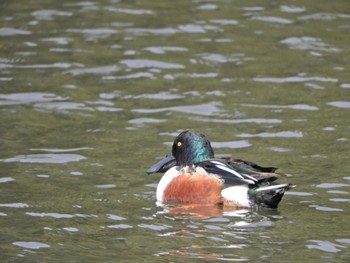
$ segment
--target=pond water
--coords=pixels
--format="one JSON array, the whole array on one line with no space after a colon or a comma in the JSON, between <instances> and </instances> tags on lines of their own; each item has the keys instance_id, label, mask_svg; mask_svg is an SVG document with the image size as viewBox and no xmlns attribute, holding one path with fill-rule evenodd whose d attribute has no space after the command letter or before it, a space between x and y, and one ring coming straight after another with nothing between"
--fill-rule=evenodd
<instances>
[{"instance_id":1,"label":"pond water","mask_svg":"<svg viewBox=\"0 0 350 263\"><path fill-rule=\"evenodd\" d=\"M280 262L348 262L350 258L350 230L349 226L350 188L349 136L350 90L349 61L350 5L348 0L326 1L226 1L222 0L164 1L155 0L129 1L108 0L104 1L2 1L0 11L0 109L1 113L0 168L0 258L2 262L188 262L215 261ZM223 211L219 209L169 210L155 205L155 189L161 175L147 175L145 171L167 153L174 138L181 131L189 127L207 134L217 154L229 154L267 166L280 167L280 171L294 176L280 180L298 185L286 194L277 210L249 210Z\"/></svg>"}]
</instances>

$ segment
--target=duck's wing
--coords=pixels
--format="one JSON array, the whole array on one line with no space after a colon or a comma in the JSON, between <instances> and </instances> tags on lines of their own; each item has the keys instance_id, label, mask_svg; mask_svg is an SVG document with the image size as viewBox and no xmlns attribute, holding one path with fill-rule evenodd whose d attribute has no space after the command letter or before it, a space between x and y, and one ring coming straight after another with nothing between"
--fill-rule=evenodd
<instances>
[{"instance_id":1,"label":"duck's wing","mask_svg":"<svg viewBox=\"0 0 350 263\"><path fill-rule=\"evenodd\" d=\"M228 166L242 176L246 175L254 178L260 181L267 181L271 182L277 179L282 176L289 176L281 173L276 173L277 168L273 167L264 167L257 164L253 162L237 159L232 159L229 155L222 156L218 155L218 157L214 160L221 162L226 166ZM159 173L163 173L170 169L171 167L176 166L176 161L171 151L166 154L166 156L157 163L147 170L147 174ZM216 167L211 164L207 169L213 169ZM232 173L228 173L229 176ZM233 181L232 180L227 181Z\"/></svg>"},{"instance_id":2,"label":"duck's wing","mask_svg":"<svg viewBox=\"0 0 350 263\"><path fill-rule=\"evenodd\" d=\"M278 169L275 167L264 167L257 164L253 162L239 159L235 159L228 157L222 157L221 159L226 161L227 163L233 167L247 171L247 172L256 173L262 172L267 173L276 173L274 172Z\"/></svg>"},{"instance_id":3,"label":"duck's wing","mask_svg":"<svg viewBox=\"0 0 350 263\"><path fill-rule=\"evenodd\" d=\"M277 168L275 167L264 167L252 162L238 159L230 159L225 161L227 161L227 162L233 169L242 174L246 174L251 176L259 180L263 180L271 182L276 180L280 177L287 176L291 176L286 174L276 172Z\"/></svg>"},{"instance_id":4,"label":"duck's wing","mask_svg":"<svg viewBox=\"0 0 350 263\"><path fill-rule=\"evenodd\" d=\"M261 181L247 174L241 173L237 171L231 166L228 163L221 160L211 159L213 160L207 160L196 164L196 166L199 166L203 168L208 174L212 174L217 175L223 180L224 180L224 184L229 185L249 185L247 184L254 185Z\"/></svg>"}]
</instances>

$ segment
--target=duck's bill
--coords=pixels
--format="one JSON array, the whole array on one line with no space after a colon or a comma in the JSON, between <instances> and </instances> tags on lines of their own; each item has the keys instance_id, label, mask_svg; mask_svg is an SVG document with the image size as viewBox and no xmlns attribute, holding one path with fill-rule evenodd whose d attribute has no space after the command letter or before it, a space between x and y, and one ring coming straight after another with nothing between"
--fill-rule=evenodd
<instances>
[{"instance_id":1,"label":"duck's bill","mask_svg":"<svg viewBox=\"0 0 350 263\"><path fill-rule=\"evenodd\" d=\"M158 173L163 173L165 172L172 167L176 165L176 161L171 151L169 152L168 152L166 156L161 160L146 171L148 175L149 174Z\"/></svg>"}]
</instances>

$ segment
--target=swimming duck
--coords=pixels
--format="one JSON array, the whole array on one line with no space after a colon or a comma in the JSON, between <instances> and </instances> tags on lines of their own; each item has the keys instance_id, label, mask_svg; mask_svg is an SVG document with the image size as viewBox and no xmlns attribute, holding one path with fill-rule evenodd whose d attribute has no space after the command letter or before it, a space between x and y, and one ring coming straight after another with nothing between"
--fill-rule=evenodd
<instances>
[{"instance_id":1,"label":"swimming duck","mask_svg":"<svg viewBox=\"0 0 350 263\"><path fill-rule=\"evenodd\" d=\"M172 202L222 205L226 207L243 208L252 208L259 207L276 208L287 190L291 189L295 185L287 184L273 184L271 183L284 174L275 173L276 168L272 167L263 167L251 162L231 159L227 157L216 159L214 157L214 152L208 139L205 135L193 130L185 130L178 135L175 139L171 151L160 161L147 170L148 174L166 171L157 186L156 195L158 201L164 204Z\"/></svg>"}]
</instances>

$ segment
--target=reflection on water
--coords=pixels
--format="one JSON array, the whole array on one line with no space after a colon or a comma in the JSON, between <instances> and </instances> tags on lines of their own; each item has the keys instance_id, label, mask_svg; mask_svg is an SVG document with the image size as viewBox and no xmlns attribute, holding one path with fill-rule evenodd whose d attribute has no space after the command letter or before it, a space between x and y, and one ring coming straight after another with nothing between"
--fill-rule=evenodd
<instances>
[{"instance_id":1,"label":"reflection on water","mask_svg":"<svg viewBox=\"0 0 350 263\"><path fill-rule=\"evenodd\" d=\"M0 44L0 108L1 114L0 167L1 261L66 262L89 261L177 261L206 260L219 261L284 262L287 258L297 262L348 262L350 247L347 214L349 202L349 128L348 119L350 104L349 94L350 82L348 71L350 17L348 0L329 1L283 3L275 2L175 1L77 1L56 2L10 1L1 5ZM214 207L156 207L155 191L159 176L147 176L144 171L164 154L175 135L185 128L193 128L209 135L216 152L283 168L282 172L293 174L292 181L298 187L287 193L278 211L224 211Z\"/></svg>"},{"instance_id":2,"label":"reflection on water","mask_svg":"<svg viewBox=\"0 0 350 263\"><path fill-rule=\"evenodd\" d=\"M0 94L0 106L19 104L35 103L39 102L56 101L62 101L68 99L52 93L47 93L31 92L29 93L20 93L4 94Z\"/></svg>"},{"instance_id":3,"label":"reflection on water","mask_svg":"<svg viewBox=\"0 0 350 263\"><path fill-rule=\"evenodd\" d=\"M29 155L19 155L12 158L9 158L1 160L0 161L5 162L12 162L31 163L64 163L78 161L85 159L86 159L86 157L76 154L31 154Z\"/></svg>"},{"instance_id":4,"label":"reflection on water","mask_svg":"<svg viewBox=\"0 0 350 263\"><path fill-rule=\"evenodd\" d=\"M309 241L311 244L306 246L308 247L306 248L312 249L316 249L327 252L338 252L342 250L339 248L346 248L346 246L344 246L327 241L317 240L309 240ZM345 240L345 243L349 243L349 240ZM313 242L314 244L313 246L312 244Z\"/></svg>"},{"instance_id":5,"label":"reflection on water","mask_svg":"<svg viewBox=\"0 0 350 263\"><path fill-rule=\"evenodd\" d=\"M315 77L310 77L296 76L292 76L294 77L278 78L272 78L264 77L266 78L261 77L257 78L254 78L255 81L259 82L263 82L282 83L290 83L307 82L311 81L324 82L338 82L338 80L333 78Z\"/></svg>"},{"instance_id":6,"label":"reflection on water","mask_svg":"<svg viewBox=\"0 0 350 263\"><path fill-rule=\"evenodd\" d=\"M50 246L50 245L38 242L15 242L13 243L16 247L17 246L29 249L34 249L49 248Z\"/></svg>"},{"instance_id":7,"label":"reflection on water","mask_svg":"<svg viewBox=\"0 0 350 263\"><path fill-rule=\"evenodd\" d=\"M151 109L136 109L132 110L133 112L146 113L157 113L167 111L172 111L190 114L200 115L211 116L215 115L221 112L221 110L216 106L220 106L220 103L216 102L209 102L209 103L197 105L183 106L178 106L161 108Z\"/></svg>"},{"instance_id":8,"label":"reflection on water","mask_svg":"<svg viewBox=\"0 0 350 263\"><path fill-rule=\"evenodd\" d=\"M333 102L328 102L327 104L335 107L342 108L350 108L350 101L335 101Z\"/></svg>"},{"instance_id":9,"label":"reflection on water","mask_svg":"<svg viewBox=\"0 0 350 263\"><path fill-rule=\"evenodd\" d=\"M246 138L260 137L262 138L277 137L298 138L303 137L303 134L299 132L283 131L285 132L272 133L268 133L250 134L240 134L236 135L239 137Z\"/></svg>"},{"instance_id":10,"label":"reflection on water","mask_svg":"<svg viewBox=\"0 0 350 263\"><path fill-rule=\"evenodd\" d=\"M167 210L166 213L168 217L170 213L176 213L173 218L187 222L183 229L179 230L170 229L170 230L160 235L165 238L178 238L182 240L203 240L203 245L184 245L175 250L165 251L155 254L159 256L167 256L173 258L189 258L219 260L250 261L249 257L244 252L258 247L257 244L250 244L246 242L249 235L256 235L263 239L269 239L268 233L268 229L273 227L276 222L284 219L275 211L267 211L261 213L257 213L246 210L227 211L223 213L215 212L210 209L202 209L205 207L189 207L187 206L175 211ZM201 218L202 224L198 224L198 220L193 222L193 218ZM214 243L210 246L206 241ZM192 221L186 221L191 218Z\"/></svg>"},{"instance_id":11,"label":"reflection on water","mask_svg":"<svg viewBox=\"0 0 350 263\"><path fill-rule=\"evenodd\" d=\"M300 37L302 38L295 37L291 37L281 41L282 44L286 44L289 48L293 49L310 50L322 51L331 52L339 52L342 50L341 49L330 47L327 44L323 43L321 39L318 39L310 37Z\"/></svg>"}]
</instances>

